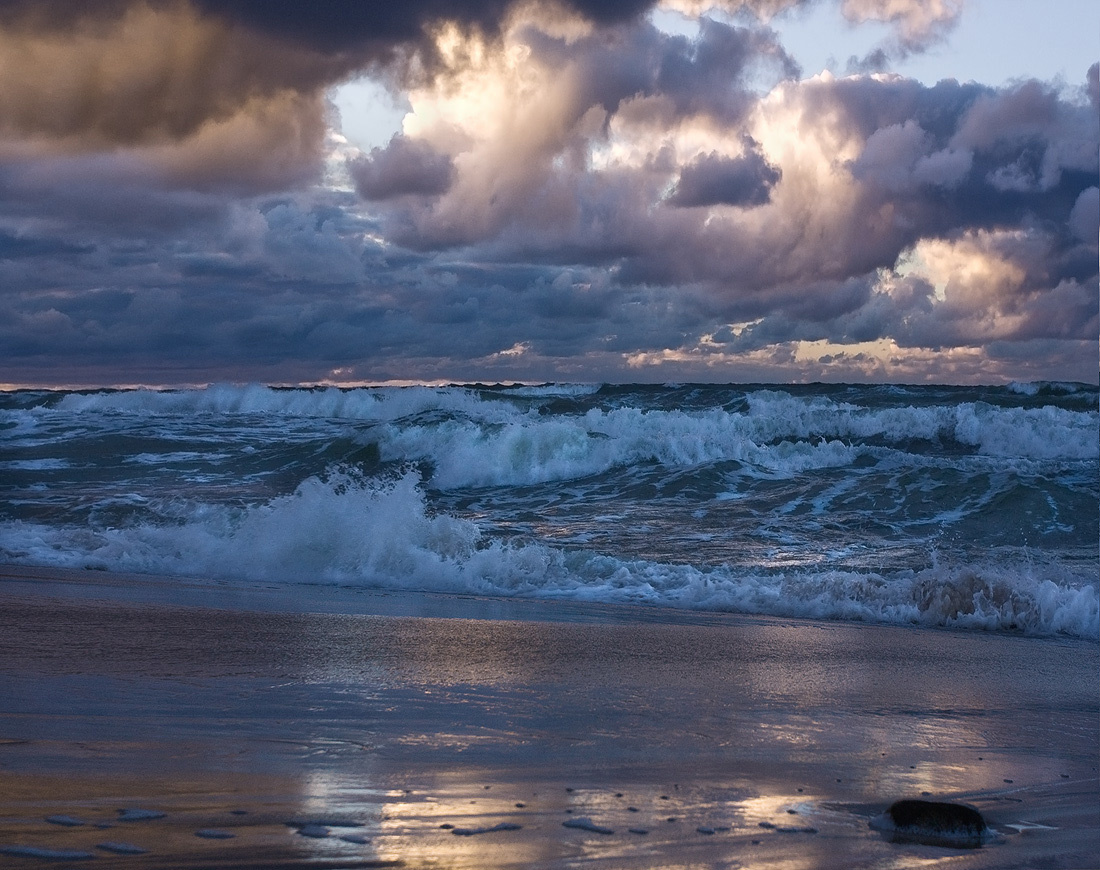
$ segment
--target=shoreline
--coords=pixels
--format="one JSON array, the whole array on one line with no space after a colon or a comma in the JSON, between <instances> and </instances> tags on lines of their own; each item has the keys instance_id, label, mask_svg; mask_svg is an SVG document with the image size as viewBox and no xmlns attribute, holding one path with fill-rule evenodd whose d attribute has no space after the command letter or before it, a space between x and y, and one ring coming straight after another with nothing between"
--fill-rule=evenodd
<instances>
[{"instance_id":1,"label":"shoreline","mask_svg":"<svg viewBox=\"0 0 1100 870\"><path fill-rule=\"evenodd\" d=\"M317 587L310 601L262 588L234 589L212 583L0 566L0 693L10 700L0 718L0 846L85 849L97 855L91 866L167 867L334 866L565 867L582 860L597 867L646 867L682 863L799 867L894 867L947 856L960 868L1024 866L1041 858L1056 867L1090 867L1100 839L1096 748L1100 732L1100 649L1088 641L631 607ZM925 795L930 799L965 801L983 811L999 841L971 851L889 843L866 823L895 799ZM286 822L357 822L311 839ZM167 812L164 819L119 823L116 814L131 805ZM116 839L149 849L147 854L121 857L96 846ZM5 867L43 866L44 859L4 855ZM44 819L67 814L89 823L67 828ZM237 836L211 841L194 833L211 827ZM562 825L580 817L615 834ZM440 825L482 832L463 837Z\"/></svg>"}]
</instances>

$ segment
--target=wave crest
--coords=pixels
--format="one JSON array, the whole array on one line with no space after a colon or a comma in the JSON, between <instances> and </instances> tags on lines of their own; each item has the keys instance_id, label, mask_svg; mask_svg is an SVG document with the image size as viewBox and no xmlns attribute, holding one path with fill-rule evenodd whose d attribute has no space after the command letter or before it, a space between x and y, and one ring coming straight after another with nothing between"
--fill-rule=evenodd
<instances>
[{"instance_id":1,"label":"wave crest","mask_svg":"<svg viewBox=\"0 0 1100 870\"><path fill-rule=\"evenodd\" d=\"M247 509L205 505L178 506L176 521L104 529L46 526L25 522L0 523L0 554L5 560L40 565L295 583L331 583L505 596L524 596L803 617L993 630L1016 630L1039 635L1066 634L1095 640L1100 632L1100 595L1095 581L1056 565L932 566L925 570L888 573L813 570L742 570L723 565L705 570L688 565L623 559L582 550L568 550L539 543L488 538L474 521L429 511L417 474L410 472L384 482L339 470L304 481L293 493Z\"/></svg>"}]
</instances>

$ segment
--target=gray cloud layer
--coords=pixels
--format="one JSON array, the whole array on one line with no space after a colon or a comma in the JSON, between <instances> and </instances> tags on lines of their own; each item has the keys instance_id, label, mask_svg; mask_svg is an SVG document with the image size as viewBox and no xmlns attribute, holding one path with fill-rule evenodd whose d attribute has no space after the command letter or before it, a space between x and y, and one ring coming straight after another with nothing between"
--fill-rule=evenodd
<instances>
[{"instance_id":1,"label":"gray cloud layer","mask_svg":"<svg viewBox=\"0 0 1100 870\"><path fill-rule=\"evenodd\" d=\"M1097 66L1076 94L1034 81L998 89L946 80L932 87L892 75L804 78L765 22L703 20L696 39L660 32L644 16L646 2L533 5L490 0L460 4L174 2L29 3L0 0L0 358L11 382L387 379L787 379L996 380L1011 377L1096 378L1098 323L1097 233L1100 191ZM362 155L333 140L325 89L361 70L405 89L414 111L389 145ZM931 45L955 23L962 5L909 4L845 1L850 20L890 20L905 52ZM765 18L795 3L753 4Z\"/></svg>"}]
</instances>

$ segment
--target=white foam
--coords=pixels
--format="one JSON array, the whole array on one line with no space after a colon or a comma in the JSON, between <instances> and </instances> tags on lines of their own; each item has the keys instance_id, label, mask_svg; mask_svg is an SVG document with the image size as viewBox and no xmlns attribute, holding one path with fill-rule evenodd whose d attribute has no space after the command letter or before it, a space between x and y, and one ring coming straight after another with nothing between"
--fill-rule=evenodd
<instances>
[{"instance_id":1,"label":"white foam","mask_svg":"<svg viewBox=\"0 0 1100 870\"><path fill-rule=\"evenodd\" d=\"M1100 599L1095 578L1034 558L1014 566L1003 559L984 565L948 565L937 562L922 571L873 572L823 570L811 564L770 571L717 566L709 568L616 557L583 550L567 550L535 542L513 543L485 536L475 522L429 510L417 475L411 472L389 482L362 478L350 472L335 472L325 478L310 477L292 494L250 508L198 505L176 525L144 525L122 529L60 528L24 522L0 523L0 556L11 561L163 574L290 582L321 582L506 596L526 596L601 602L650 604L686 608L999 630L1011 628L1037 634L1063 633L1093 639L1100 633Z\"/></svg>"},{"instance_id":2,"label":"white foam","mask_svg":"<svg viewBox=\"0 0 1100 870\"><path fill-rule=\"evenodd\" d=\"M1027 396L1035 396L1041 393L1071 395L1077 394L1088 388L1084 384L1072 382L1044 381L1036 382L1011 382L1005 386L1010 392Z\"/></svg>"},{"instance_id":3,"label":"white foam","mask_svg":"<svg viewBox=\"0 0 1100 870\"><path fill-rule=\"evenodd\" d=\"M504 388L501 392L511 395L540 398L544 397L559 398L577 398L596 394L601 388L601 384L544 384L542 385L529 385L511 386Z\"/></svg>"},{"instance_id":4,"label":"white foam","mask_svg":"<svg viewBox=\"0 0 1100 870\"><path fill-rule=\"evenodd\" d=\"M70 467L70 463L66 460L55 458L43 458L31 460L11 460L0 462L0 470L23 471L39 471L62 470Z\"/></svg>"},{"instance_id":5,"label":"white foam","mask_svg":"<svg viewBox=\"0 0 1100 870\"><path fill-rule=\"evenodd\" d=\"M746 409L667 410L641 407L596 407L582 415L538 414L537 406L512 400L520 396L543 397L587 395L599 389L589 384L507 388L491 393L463 387L273 389L265 386L216 385L202 390L161 391L145 390L64 395L54 407L37 409L41 415L136 415L152 419L176 414L185 419L214 417L366 423L357 436L377 445L383 460L432 463L437 487L520 485L579 478L645 462L680 468L730 460L745 463L760 473L783 476L811 469L844 466L869 452L894 447L907 455L913 440L960 444L984 456L1024 461L1091 460L1100 457L1100 413L1056 408L1003 408L981 402L925 406L865 407L820 396L797 396L777 390L759 390L746 395Z\"/></svg>"}]
</instances>

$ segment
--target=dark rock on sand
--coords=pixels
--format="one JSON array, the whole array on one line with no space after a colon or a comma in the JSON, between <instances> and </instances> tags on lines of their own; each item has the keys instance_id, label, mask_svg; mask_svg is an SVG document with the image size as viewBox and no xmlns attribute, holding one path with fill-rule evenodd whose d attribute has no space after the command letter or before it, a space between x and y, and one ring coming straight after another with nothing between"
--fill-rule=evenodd
<instances>
[{"instance_id":1,"label":"dark rock on sand","mask_svg":"<svg viewBox=\"0 0 1100 870\"><path fill-rule=\"evenodd\" d=\"M884 814L871 822L871 827L890 834L894 842L916 842L928 845L938 845L959 848L976 848L980 846L987 829L987 824L979 811L963 804L908 799L895 802Z\"/></svg>"}]
</instances>

